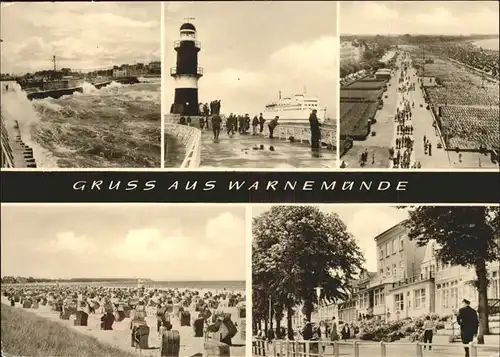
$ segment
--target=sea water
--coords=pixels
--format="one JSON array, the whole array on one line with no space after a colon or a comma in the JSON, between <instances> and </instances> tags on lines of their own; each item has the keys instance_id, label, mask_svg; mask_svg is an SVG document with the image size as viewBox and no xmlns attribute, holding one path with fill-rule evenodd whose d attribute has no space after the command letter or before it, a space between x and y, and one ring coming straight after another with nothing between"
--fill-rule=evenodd
<instances>
[{"instance_id":1,"label":"sea water","mask_svg":"<svg viewBox=\"0 0 500 357\"><path fill-rule=\"evenodd\" d=\"M17 83L11 83L12 89L8 91L2 91L1 105L2 117L8 126L14 119L19 122L23 141L32 148L39 168L85 168L128 167L137 168L160 167L161 147L161 78L142 79L140 84L124 85L114 82L99 90L89 83L83 84L83 93L78 92L57 99L49 98L29 101L25 93Z\"/></svg>"}]
</instances>

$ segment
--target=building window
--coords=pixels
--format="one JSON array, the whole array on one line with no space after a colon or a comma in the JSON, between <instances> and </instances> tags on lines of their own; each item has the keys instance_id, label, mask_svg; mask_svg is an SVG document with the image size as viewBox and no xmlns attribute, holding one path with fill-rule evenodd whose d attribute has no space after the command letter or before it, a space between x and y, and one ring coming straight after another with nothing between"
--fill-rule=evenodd
<instances>
[{"instance_id":1,"label":"building window","mask_svg":"<svg viewBox=\"0 0 500 357\"><path fill-rule=\"evenodd\" d=\"M392 240L391 243L391 248L392 254L396 254L397 250L396 249L396 240Z\"/></svg>"},{"instance_id":2,"label":"building window","mask_svg":"<svg viewBox=\"0 0 500 357\"><path fill-rule=\"evenodd\" d=\"M451 308L454 309L458 308L458 291L457 287L452 287L451 290Z\"/></svg>"},{"instance_id":3,"label":"building window","mask_svg":"<svg viewBox=\"0 0 500 357\"><path fill-rule=\"evenodd\" d=\"M359 299L359 308L361 309L365 309L369 307L369 294L367 293L361 293Z\"/></svg>"},{"instance_id":4,"label":"building window","mask_svg":"<svg viewBox=\"0 0 500 357\"><path fill-rule=\"evenodd\" d=\"M444 309L448 309L449 307L449 293L448 289L446 289L442 291L442 306Z\"/></svg>"},{"instance_id":5,"label":"building window","mask_svg":"<svg viewBox=\"0 0 500 357\"><path fill-rule=\"evenodd\" d=\"M386 275L390 275L390 267L386 267Z\"/></svg>"},{"instance_id":6,"label":"building window","mask_svg":"<svg viewBox=\"0 0 500 357\"><path fill-rule=\"evenodd\" d=\"M400 243L399 250L402 251L404 250L404 238L400 238Z\"/></svg>"},{"instance_id":7,"label":"building window","mask_svg":"<svg viewBox=\"0 0 500 357\"><path fill-rule=\"evenodd\" d=\"M374 305L376 306L380 306L385 304L385 295L384 290L383 288L379 288L374 291Z\"/></svg>"},{"instance_id":8,"label":"building window","mask_svg":"<svg viewBox=\"0 0 500 357\"><path fill-rule=\"evenodd\" d=\"M393 271L393 275L396 276L397 275L397 271L396 264L394 264L392 265Z\"/></svg>"},{"instance_id":9,"label":"building window","mask_svg":"<svg viewBox=\"0 0 500 357\"><path fill-rule=\"evenodd\" d=\"M404 296L401 292L401 294L397 294L394 296L395 304L395 310L398 311L403 311L404 309Z\"/></svg>"},{"instance_id":10,"label":"building window","mask_svg":"<svg viewBox=\"0 0 500 357\"><path fill-rule=\"evenodd\" d=\"M426 301L426 290L424 289L419 289L414 291L415 308L421 308L425 307Z\"/></svg>"},{"instance_id":11,"label":"building window","mask_svg":"<svg viewBox=\"0 0 500 357\"><path fill-rule=\"evenodd\" d=\"M384 249L382 248L380 248L380 260L383 260L384 256Z\"/></svg>"},{"instance_id":12,"label":"building window","mask_svg":"<svg viewBox=\"0 0 500 357\"><path fill-rule=\"evenodd\" d=\"M386 248L385 246L386 250L386 257L389 257L391 253L390 252L390 246L389 242L387 243L386 244Z\"/></svg>"},{"instance_id":13,"label":"building window","mask_svg":"<svg viewBox=\"0 0 500 357\"><path fill-rule=\"evenodd\" d=\"M500 294L499 291L499 284L498 271L497 273L496 271L492 273L492 278L490 282L491 290L489 294L490 297L494 299L498 299Z\"/></svg>"}]
</instances>

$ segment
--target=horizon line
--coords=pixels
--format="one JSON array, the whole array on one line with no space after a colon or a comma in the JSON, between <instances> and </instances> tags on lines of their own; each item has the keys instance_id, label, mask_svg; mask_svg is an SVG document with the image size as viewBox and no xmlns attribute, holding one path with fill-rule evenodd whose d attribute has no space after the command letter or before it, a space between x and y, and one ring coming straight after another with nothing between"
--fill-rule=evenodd
<instances>
[{"instance_id":1,"label":"horizon line","mask_svg":"<svg viewBox=\"0 0 500 357\"><path fill-rule=\"evenodd\" d=\"M85 278L81 277L75 278L39 278L31 277L35 280L50 280L54 281L59 280L74 280L76 281L80 279L89 280L101 281L108 280L131 280L129 281L136 280L141 280L157 282L238 282L245 282L247 279L231 279L211 280L207 279L195 280L190 279L184 280L181 279L177 280L168 280L145 278L129 278L131 277L123 278L116 278L118 277L112 278ZM18 278L19 277L26 279L31 278L29 277L8 275L1 277L2 280L8 277Z\"/></svg>"}]
</instances>

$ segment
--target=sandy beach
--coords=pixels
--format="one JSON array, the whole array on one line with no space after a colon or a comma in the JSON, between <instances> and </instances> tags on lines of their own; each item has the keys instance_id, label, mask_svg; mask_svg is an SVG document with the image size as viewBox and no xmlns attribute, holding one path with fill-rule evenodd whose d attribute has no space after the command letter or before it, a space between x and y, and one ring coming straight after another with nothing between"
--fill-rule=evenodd
<instances>
[{"instance_id":1,"label":"sandy beach","mask_svg":"<svg viewBox=\"0 0 500 357\"><path fill-rule=\"evenodd\" d=\"M49 304L44 306L40 304L38 308L23 308L20 303L16 303L15 307L63 325L85 335L92 336L100 341L122 350L144 356L159 356L159 351L161 342L160 336L156 331L157 321L156 312L156 308L148 306L146 309L147 315L145 320L150 329L148 344L148 348L141 351L131 346L131 330L130 330L131 318L126 318L120 322L115 321L113 325L113 330L102 330L100 326L101 324L101 309L88 315L88 326L74 326L75 315L71 315L70 320L64 320L59 318L59 312L53 311ZM206 355L204 345L207 337L194 337L194 331L192 326L180 326L180 320L177 316L173 316L170 320L173 326L172 330L179 330L180 338L180 352L179 356L184 357L196 355ZM238 332L232 340L233 346L230 347L231 356L245 356L245 342L241 332L245 330L245 320L239 317L239 307L232 307L222 306L217 309L231 315L231 319L237 327ZM194 308L186 308L191 314L191 323L198 314ZM6 305L11 305L8 297L2 296L2 303ZM209 290L203 289L204 293Z\"/></svg>"}]
</instances>

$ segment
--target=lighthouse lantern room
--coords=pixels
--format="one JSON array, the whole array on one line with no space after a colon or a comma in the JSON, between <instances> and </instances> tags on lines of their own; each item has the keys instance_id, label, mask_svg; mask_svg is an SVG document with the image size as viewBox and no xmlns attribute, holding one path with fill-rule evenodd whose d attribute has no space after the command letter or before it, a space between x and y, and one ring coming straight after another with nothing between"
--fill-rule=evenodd
<instances>
[{"instance_id":1,"label":"lighthouse lantern room","mask_svg":"<svg viewBox=\"0 0 500 357\"><path fill-rule=\"evenodd\" d=\"M198 81L203 75L202 67L198 67L198 53L200 50L200 42L196 40L196 27L189 21L194 18L187 18L185 23L180 28L180 35L179 40L174 42L174 48L177 53L177 57L176 66L171 68L170 72L175 81L175 96L171 111L173 114L177 114L195 116L199 114L198 95Z\"/></svg>"}]
</instances>

